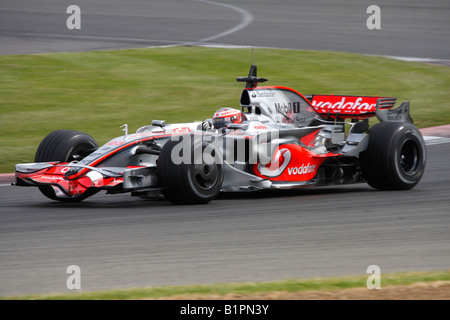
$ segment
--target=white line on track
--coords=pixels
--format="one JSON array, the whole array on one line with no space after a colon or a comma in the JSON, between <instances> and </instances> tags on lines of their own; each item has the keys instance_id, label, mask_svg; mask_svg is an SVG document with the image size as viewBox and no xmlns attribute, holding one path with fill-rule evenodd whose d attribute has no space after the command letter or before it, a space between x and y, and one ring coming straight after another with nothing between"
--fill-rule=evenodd
<instances>
[{"instance_id":1,"label":"white line on track","mask_svg":"<svg viewBox=\"0 0 450 320\"><path fill-rule=\"evenodd\" d=\"M128 38L99 36L64 35L47 33L36 33L30 32L20 33L21 36L30 37L38 37L58 39L63 39L95 41L125 42L140 43L144 44L165 43L164 45L157 45L154 47L169 47L174 46L197 45L201 45L211 40L217 39L234 33L248 26L254 19L253 15L249 12L243 9L233 5L215 2L208 0L192 0L195 1L207 4L219 6L230 9L239 13L241 17L241 22L229 29L214 35L195 41L160 40L156 39ZM7 32L3 35L12 35Z\"/></svg>"},{"instance_id":2,"label":"white line on track","mask_svg":"<svg viewBox=\"0 0 450 320\"><path fill-rule=\"evenodd\" d=\"M434 145L446 143L450 143L450 138L434 136L423 136L424 140L426 145Z\"/></svg>"},{"instance_id":3,"label":"white line on track","mask_svg":"<svg viewBox=\"0 0 450 320\"><path fill-rule=\"evenodd\" d=\"M204 42L212 40L226 36L236 32L244 28L248 25L254 20L253 15L249 12L243 9L229 4L219 3L207 0L194 0L200 2L219 6L231 9L232 10L237 11L241 16L241 22L237 25L230 29L209 37L204 38L199 40L199 42Z\"/></svg>"},{"instance_id":4,"label":"white line on track","mask_svg":"<svg viewBox=\"0 0 450 320\"><path fill-rule=\"evenodd\" d=\"M450 61L450 60L446 59L425 58L415 57L411 57L393 56L386 56L384 57L402 61L415 62L445 62L449 63Z\"/></svg>"},{"instance_id":5,"label":"white line on track","mask_svg":"<svg viewBox=\"0 0 450 320\"><path fill-rule=\"evenodd\" d=\"M153 39L133 38L114 37L102 36L96 36L74 35L60 34L42 33L27 32L23 33L3 33L10 36L20 34L18 35L25 37L38 37L59 39L80 40L99 41L103 41L108 42L106 41L117 42L131 42L147 44L156 43L178 44L181 45L189 42L188 41L166 40Z\"/></svg>"}]
</instances>

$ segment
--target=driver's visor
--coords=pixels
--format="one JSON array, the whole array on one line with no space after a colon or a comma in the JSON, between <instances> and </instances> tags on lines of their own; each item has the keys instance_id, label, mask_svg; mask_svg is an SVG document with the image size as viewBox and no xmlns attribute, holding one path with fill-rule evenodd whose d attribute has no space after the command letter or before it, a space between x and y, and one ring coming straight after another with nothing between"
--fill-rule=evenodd
<instances>
[{"instance_id":1,"label":"driver's visor","mask_svg":"<svg viewBox=\"0 0 450 320\"><path fill-rule=\"evenodd\" d=\"M227 125L231 123L231 118L234 118L234 116L232 117L214 118L212 122L213 122L213 127L216 129L225 128L223 127L229 126Z\"/></svg>"}]
</instances>

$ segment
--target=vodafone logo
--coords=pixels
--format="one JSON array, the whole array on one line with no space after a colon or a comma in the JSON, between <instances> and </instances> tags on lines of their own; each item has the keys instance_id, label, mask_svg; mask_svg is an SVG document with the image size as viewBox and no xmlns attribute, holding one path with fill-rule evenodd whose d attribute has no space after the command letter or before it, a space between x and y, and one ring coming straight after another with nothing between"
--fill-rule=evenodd
<instances>
[{"instance_id":1,"label":"vodafone logo","mask_svg":"<svg viewBox=\"0 0 450 320\"><path fill-rule=\"evenodd\" d=\"M374 112L376 108L377 97L360 97L338 96L315 96L311 103L314 108L323 110L321 112L332 111L336 111L341 110L345 112Z\"/></svg>"},{"instance_id":2,"label":"vodafone logo","mask_svg":"<svg viewBox=\"0 0 450 320\"><path fill-rule=\"evenodd\" d=\"M227 110L219 110L215 113L213 117L215 118L218 117L226 117L235 115L235 114L240 111L234 109L231 109Z\"/></svg>"},{"instance_id":3,"label":"vodafone logo","mask_svg":"<svg viewBox=\"0 0 450 320\"><path fill-rule=\"evenodd\" d=\"M268 128L265 126L261 125L257 125L253 127L253 129L260 130L265 130Z\"/></svg>"},{"instance_id":4,"label":"vodafone logo","mask_svg":"<svg viewBox=\"0 0 450 320\"><path fill-rule=\"evenodd\" d=\"M71 168L69 167L65 167L61 169L61 173L65 173Z\"/></svg>"},{"instance_id":5,"label":"vodafone logo","mask_svg":"<svg viewBox=\"0 0 450 320\"><path fill-rule=\"evenodd\" d=\"M316 169L316 165L310 165L310 163L309 163L306 165L302 164L301 166L297 167L292 167L288 168L288 174L291 175L300 175L314 173Z\"/></svg>"},{"instance_id":6,"label":"vodafone logo","mask_svg":"<svg viewBox=\"0 0 450 320\"><path fill-rule=\"evenodd\" d=\"M109 141L108 145L111 145L118 146L122 145L126 142L124 141L117 141L115 140L110 142Z\"/></svg>"},{"instance_id":7,"label":"vodafone logo","mask_svg":"<svg viewBox=\"0 0 450 320\"><path fill-rule=\"evenodd\" d=\"M32 179L39 180L43 180L58 181L63 180L63 178L59 176L48 176L42 175L38 178L34 178Z\"/></svg>"},{"instance_id":8,"label":"vodafone logo","mask_svg":"<svg viewBox=\"0 0 450 320\"><path fill-rule=\"evenodd\" d=\"M260 173L265 176L270 177L274 177L278 176L285 170L289 163L291 159L291 154L290 150L283 148L285 149L279 149L272 158L271 162L266 165L259 163L257 167Z\"/></svg>"},{"instance_id":9,"label":"vodafone logo","mask_svg":"<svg viewBox=\"0 0 450 320\"><path fill-rule=\"evenodd\" d=\"M172 132L175 133L185 133L193 131L188 127L180 127L178 128L174 128Z\"/></svg>"}]
</instances>

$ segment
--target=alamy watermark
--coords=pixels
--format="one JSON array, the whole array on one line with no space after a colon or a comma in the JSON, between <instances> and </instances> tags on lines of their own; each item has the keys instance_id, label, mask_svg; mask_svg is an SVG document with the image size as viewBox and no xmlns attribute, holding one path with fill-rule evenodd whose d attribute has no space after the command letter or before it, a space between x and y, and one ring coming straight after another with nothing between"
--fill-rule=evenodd
<instances>
[{"instance_id":1,"label":"alamy watermark","mask_svg":"<svg viewBox=\"0 0 450 320\"><path fill-rule=\"evenodd\" d=\"M69 30L77 29L77 30L81 29L81 10L79 6L75 5L71 5L67 7L66 13L71 15L67 18L66 25Z\"/></svg>"},{"instance_id":2,"label":"alamy watermark","mask_svg":"<svg viewBox=\"0 0 450 320\"><path fill-rule=\"evenodd\" d=\"M371 5L367 7L366 13L371 15L367 18L366 25L369 30L380 29L381 29L381 10L379 6L375 5Z\"/></svg>"},{"instance_id":3,"label":"alamy watermark","mask_svg":"<svg viewBox=\"0 0 450 320\"><path fill-rule=\"evenodd\" d=\"M81 29L81 8L77 5L69 5L66 10L66 13L71 15L66 19L66 25L69 30L77 30ZM381 8L377 5L371 5L366 8L366 13L371 15L366 19L366 25L369 30L377 30L381 29Z\"/></svg>"},{"instance_id":4,"label":"alamy watermark","mask_svg":"<svg viewBox=\"0 0 450 320\"><path fill-rule=\"evenodd\" d=\"M381 289L381 270L379 266L377 265L371 265L367 267L366 273L372 274L368 277L368 278L366 282L367 288L372 290L375 289Z\"/></svg>"},{"instance_id":5,"label":"alamy watermark","mask_svg":"<svg viewBox=\"0 0 450 320\"><path fill-rule=\"evenodd\" d=\"M71 275L66 279L66 285L67 289L72 290L81 290L81 268L77 265L69 265L67 268L66 273ZM371 265L366 268L366 273L371 274L367 279L366 284L367 288L371 290L376 289L381 289L381 268L377 265Z\"/></svg>"},{"instance_id":6,"label":"alamy watermark","mask_svg":"<svg viewBox=\"0 0 450 320\"><path fill-rule=\"evenodd\" d=\"M66 285L69 290L77 290L81 289L81 268L77 265L69 265L67 268L66 273L71 275L67 278L66 283Z\"/></svg>"}]
</instances>

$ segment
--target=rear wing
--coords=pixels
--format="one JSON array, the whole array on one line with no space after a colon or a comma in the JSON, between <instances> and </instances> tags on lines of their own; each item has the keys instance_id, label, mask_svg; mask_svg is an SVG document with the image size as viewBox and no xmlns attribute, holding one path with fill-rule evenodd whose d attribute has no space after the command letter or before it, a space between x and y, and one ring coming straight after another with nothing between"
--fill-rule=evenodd
<instances>
[{"instance_id":1,"label":"rear wing","mask_svg":"<svg viewBox=\"0 0 450 320\"><path fill-rule=\"evenodd\" d=\"M396 98L390 97L362 96L326 95L312 95L307 97L313 107L324 117L333 119L340 118L342 119L351 118L360 120L375 116L377 107L378 100L382 99L382 104L379 105L379 108L386 109L392 108L396 101Z\"/></svg>"},{"instance_id":2,"label":"rear wing","mask_svg":"<svg viewBox=\"0 0 450 320\"><path fill-rule=\"evenodd\" d=\"M325 95L312 95L307 97L313 107L324 117L330 119L335 119L337 118L344 119L348 118L360 120L366 119L375 116L382 122L413 122L409 114L409 102L404 102L397 109L392 109L396 102L397 98L393 97L363 96Z\"/></svg>"}]
</instances>

